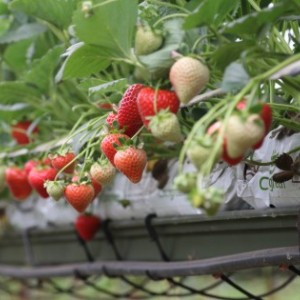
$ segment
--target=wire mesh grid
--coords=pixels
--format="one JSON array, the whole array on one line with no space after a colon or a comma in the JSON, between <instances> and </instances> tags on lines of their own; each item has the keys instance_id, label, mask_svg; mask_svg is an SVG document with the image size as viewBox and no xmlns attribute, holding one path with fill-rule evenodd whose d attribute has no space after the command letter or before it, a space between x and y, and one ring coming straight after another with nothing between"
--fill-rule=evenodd
<instances>
[{"instance_id":1,"label":"wire mesh grid","mask_svg":"<svg viewBox=\"0 0 300 300\"><path fill-rule=\"evenodd\" d=\"M158 299L210 299L233 300L262 299L271 299L270 296L281 291L296 282L295 278L300 275L298 264L300 255L298 247L263 250L233 255L227 257L196 261L171 262L160 241L159 236L151 222L157 217L149 214L145 219L145 224L149 236L156 245L161 258L161 262L136 262L124 261L120 250L117 246L112 231L110 230L111 220L106 220L103 225L104 234L115 257L115 262L100 262L95 260L89 248L89 244L76 235L78 242L88 262L69 265L28 267L0 266L0 292L8 297L1 296L1 299L59 299L64 294L67 298L61 299L149 299L153 298ZM265 291L251 280L255 275L256 279L272 282ZM26 235L22 235L24 247L29 253L30 243ZM250 268L256 268L255 271L246 271ZM230 286L231 292L227 291ZM205 276L196 276L200 274Z\"/></svg>"}]
</instances>

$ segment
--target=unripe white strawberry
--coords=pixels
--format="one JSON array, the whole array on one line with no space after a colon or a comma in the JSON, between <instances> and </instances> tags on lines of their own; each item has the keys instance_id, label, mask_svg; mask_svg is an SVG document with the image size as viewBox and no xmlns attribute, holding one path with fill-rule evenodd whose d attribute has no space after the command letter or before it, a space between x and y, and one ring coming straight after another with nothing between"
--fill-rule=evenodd
<instances>
[{"instance_id":1,"label":"unripe white strawberry","mask_svg":"<svg viewBox=\"0 0 300 300\"><path fill-rule=\"evenodd\" d=\"M241 156L250 148L263 138L265 134L265 129L264 122L258 114L250 114L245 121L238 115L231 115L227 123L225 135L227 143L227 149L228 155L232 158L236 158Z\"/></svg>"},{"instance_id":2,"label":"unripe white strawberry","mask_svg":"<svg viewBox=\"0 0 300 300\"><path fill-rule=\"evenodd\" d=\"M146 26L138 26L137 29L135 39L135 51L136 55L146 55L151 53L159 49L163 42L163 37L152 30L150 27Z\"/></svg>"},{"instance_id":3,"label":"unripe white strawberry","mask_svg":"<svg viewBox=\"0 0 300 300\"><path fill-rule=\"evenodd\" d=\"M162 110L161 110L153 117L151 117L151 120L149 124L149 127L153 136L161 140L166 141L177 143L181 142L183 139L183 137L181 133L180 126L177 116L173 113L168 111Z\"/></svg>"},{"instance_id":4,"label":"unripe white strawberry","mask_svg":"<svg viewBox=\"0 0 300 300\"><path fill-rule=\"evenodd\" d=\"M65 182L62 180L55 181L51 181L47 180L44 184L44 188L45 187L48 194L51 198L57 201L61 198L63 197L65 188Z\"/></svg>"},{"instance_id":5,"label":"unripe white strawberry","mask_svg":"<svg viewBox=\"0 0 300 300\"><path fill-rule=\"evenodd\" d=\"M107 161L101 162L103 163L96 162L91 166L90 170L90 174L93 179L103 186L105 186L111 184L114 178L116 173L116 169L114 168L112 164Z\"/></svg>"},{"instance_id":6,"label":"unripe white strawberry","mask_svg":"<svg viewBox=\"0 0 300 300\"><path fill-rule=\"evenodd\" d=\"M191 57L181 57L173 64L170 70L169 75L169 79L181 103L185 104L189 102L192 98L199 94L201 90L205 87L209 80L209 69L203 63L196 59Z\"/></svg>"},{"instance_id":7,"label":"unripe white strawberry","mask_svg":"<svg viewBox=\"0 0 300 300\"><path fill-rule=\"evenodd\" d=\"M200 170L202 166L208 159L212 154L213 145L213 141L210 137L206 136L205 138L199 139L194 139L190 144L188 149L187 150L187 156L195 167L199 170ZM222 150L221 147L220 148L215 158L214 157L214 162L217 162L220 158Z\"/></svg>"}]
</instances>

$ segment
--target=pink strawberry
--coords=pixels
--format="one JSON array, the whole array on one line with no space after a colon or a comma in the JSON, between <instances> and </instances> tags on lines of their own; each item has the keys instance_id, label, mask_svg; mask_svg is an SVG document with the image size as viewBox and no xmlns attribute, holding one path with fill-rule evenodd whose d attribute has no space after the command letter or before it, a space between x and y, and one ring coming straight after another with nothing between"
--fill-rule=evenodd
<instances>
[{"instance_id":1,"label":"pink strawberry","mask_svg":"<svg viewBox=\"0 0 300 300\"><path fill-rule=\"evenodd\" d=\"M65 197L71 206L76 210L81 213L85 210L94 198L95 194L93 186L91 184L83 183L70 183L70 184L66 186L64 193Z\"/></svg>"},{"instance_id":2,"label":"pink strawberry","mask_svg":"<svg viewBox=\"0 0 300 300\"><path fill-rule=\"evenodd\" d=\"M145 87L140 90L137 99L137 103L139 112L142 120L147 129L150 121L148 118L153 116L162 109L166 110L167 108L171 112L176 114L179 108L179 101L175 93L171 91L167 90L156 90L150 87Z\"/></svg>"},{"instance_id":3,"label":"pink strawberry","mask_svg":"<svg viewBox=\"0 0 300 300\"><path fill-rule=\"evenodd\" d=\"M53 168L49 167L42 168L38 166L33 168L32 169L28 175L28 179L31 186L37 191L40 196L44 198L48 198L49 196L45 187L44 188L44 183L48 180L53 182L57 174L57 170Z\"/></svg>"},{"instance_id":4,"label":"pink strawberry","mask_svg":"<svg viewBox=\"0 0 300 300\"><path fill-rule=\"evenodd\" d=\"M100 147L101 150L106 157L111 163L114 167L114 157L117 151L114 145L122 146L121 145L121 141L119 140L127 140L130 138L127 135L119 133L112 133L107 135L106 135L101 142Z\"/></svg>"},{"instance_id":5,"label":"pink strawberry","mask_svg":"<svg viewBox=\"0 0 300 300\"><path fill-rule=\"evenodd\" d=\"M75 222L75 228L79 236L85 241L89 241L93 239L97 231L100 229L101 225L101 220L98 216L89 214L85 214L78 216Z\"/></svg>"},{"instance_id":6,"label":"pink strawberry","mask_svg":"<svg viewBox=\"0 0 300 300\"><path fill-rule=\"evenodd\" d=\"M138 183L141 179L142 177L143 171L147 163L147 158L146 153L144 150L135 148L132 146L122 150L118 150L114 158L114 162L117 169L127 177L130 181L134 183Z\"/></svg>"},{"instance_id":7,"label":"pink strawberry","mask_svg":"<svg viewBox=\"0 0 300 300\"><path fill-rule=\"evenodd\" d=\"M101 161L100 163L98 162L93 163L90 170L91 177L94 179L103 186L109 185L113 181L116 171L116 170L112 165L111 163L105 160L104 162Z\"/></svg>"}]
</instances>

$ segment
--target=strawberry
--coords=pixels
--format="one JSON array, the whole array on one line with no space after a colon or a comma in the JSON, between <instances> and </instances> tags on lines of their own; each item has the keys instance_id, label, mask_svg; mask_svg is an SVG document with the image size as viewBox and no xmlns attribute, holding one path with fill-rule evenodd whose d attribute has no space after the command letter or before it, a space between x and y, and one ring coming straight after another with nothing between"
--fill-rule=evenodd
<instances>
[{"instance_id":1,"label":"strawberry","mask_svg":"<svg viewBox=\"0 0 300 300\"><path fill-rule=\"evenodd\" d=\"M135 148L132 146L122 150L118 150L114 158L114 162L117 169L127 177L130 181L134 183L138 183L141 179L142 177L143 171L147 163L147 158L146 153L144 150Z\"/></svg>"},{"instance_id":2,"label":"strawberry","mask_svg":"<svg viewBox=\"0 0 300 300\"><path fill-rule=\"evenodd\" d=\"M264 138L268 133L270 129L272 122L272 110L269 104L265 103L261 104L262 103L257 104L259 105L260 110L259 114L261 118L264 123L265 129L265 133L261 140L256 143L256 144L252 146L252 149L256 150L256 149L260 148L263 142ZM246 101L247 100L243 99L236 105L237 110L244 110L246 107Z\"/></svg>"},{"instance_id":3,"label":"strawberry","mask_svg":"<svg viewBox=\"0 0 300 300\"><path fill-rule=\"evenodd\" d=\"M137 105L137 97L140 91L144 86L141 84L136 83L130 86L125 92L119 104L118 117L118 122L122 128L125 127L128 129L131 126L140 127L144 124L140 116L139 111Z\"/></svg>"},{"instance_id":4,"label":"strawberry","mask_svg":"<svg viewBox=\"0 0 300 300\"><path fill-rule=\"evenodd\" d=\"M101 102L103 103L99 103L98 106L100 109L105 110L110 110L114 107L113 106L111 103L107 102Z\"/></svg>"},{"instance_id":5,"label":"strawberry","mask_svg":"<svg viewBox=\"0 0 300 300\"><path fill-rule=\"evenodd\" d=\"M259 148L260 148L263 143L264 138L268 133L271 127L272 121L272 110L270 106L268 104L264 103L263 105L262 103L262 108L259 114L264 123L265 127L265 133L261 140L251 147L255 150Z\"/></svg>"},{"instance_id":6,"label":"strawberry","mask_svg":"<svg viewBox=\"0 0 300 300\"><path fill-rule=\"evenodd\" d=\"M22 145L29 144L32 140L32 134L38 133L38 131L39 131L37 127L34 127L31 132L32 133L27 132L32 123L32 122L27 120L25 121L20 121L12 126L12 129L11 134L17 143L17 144Z\"/></svg>"},{"instance_id":7,"label":"strawberry","mask_svg":"<svg viewBox=\"0 0 300 300\"><path fill-rule=\"evenodd\" d=\"M196 138L192 140L187 151L187 156L196 168L200 170L203 164L206 162L212 151L214 141L213 140L210 136L205 136L202 138ZM217 162L218 161L221 155L221 148L213 161Z\"/></svg>"},{"instance_id":8,"label":"strawberry","mask_svg":"<svg viewBox=\"0 0 300 300\"><path fill-rule=\"evenodd\" d=\"M200 92L209 81L209 70L206 65L194 58L190 57L181 57L173 64L170 70L169 75L169 79L181 103L185 104L189 102L192 98L199 94Z\"/></svg>"},{"instance_id":9,"label":"strawberry","mask_svg":"<svg viewBox=\"0 0 300 300\"><path fill-rule=\"evenodd\" d=\"M262 120L258 114L250 114L245 121L238 115L233 115L229 117L225 133L226 137L226 142L227 152L230 158L237 158L243 155L248 148L250 148L263 138L265 133L265 128L264 124Z\"/></svg>"},{"instance_id":10,"label":"strawberry","mask_svg":"<svg viewBox=\"0 0 300 300\"><path fill-rule=\"evenodd\" d=\"M51 198L57 201L61 198L63 197L65 188L65 182L61 180L57 181L51 181L47 180L44 184L44 188L45 187L48 194Z\"/></svg>"},{"instance_id":11,"label":"strawberry","mask_svg":"<svg viewBox=\"0 0 300 300\"><path fill-rule=\"evenodd\" d=\"M52 181L54 180L57 174L57 170L48 166L42 168L38 166L33 168L32 169L28 175L28 179L30 184L37 192L40 196L44 198L48 198L49 196L45 187L44 188L44 184L47 180Z\"/></svg>"},{"instance_id":12,"label":"strawberry","mask_svg":"<svg viewBox=\"0 0 300 300\"><path fill-rule=\"evenodd\" d=\"M180 192L184 193L188 193L192 191L197 185L197 177L196 173L180 173L179 175L174 178L174 185Z\"/></svg>"},{"instance_id":13,"label":"strawberry","mask_svg":"<svg viewBox=\"0 0 300 300\"><path fill-rule=\"evenodd\" d=\"M180 126L177 116L174 113L163 110L159 111L154 117L151 117L151 120L149 124L149 127L153 136L161 140L166 141L177 143L181 142L183 139L183 137L181 133Z\"/></svg>"},{"instance_id":14,"label":"strawberry","mask_svg":"<svg viewBox=\"0 0 300 300\"><path fill-rule=\"evenodd\" d=\"M117 113L113 112L110 112L107 117L106 120L107 126L108 124L110 128L113 128L114 121L115 122L119 123L118 122L118 117Z\"/></svg>"},{"instance_id":15,"label":"strawberry","mask_svg":"<svg viewBox=\"0 0 300 300\"><path fill-rule=\"evenodd\" d=\"M103 186L105 186L111 184L114 178L116 171L116 170L110 162L106 161L102 162L95 162L91 167L90 171L91 177Z\"/></svg>"},{"instance_id":16,"label":"strawberry","mask_svg":"<svg viewBox=\"0 0 300 300\"><path fill-rule=\"evenodd\" d=\"M92 240L94 237L97 231L100 229L101 225L101 220L98 216L89 214L84 214L79 216L78 216L75 222L75 228L78 234L82 240L87 241Z\"/></svg>"},{"instance_id":17,"label":"strawberry","mask_svg":"<svg viewBox=\"0 0 300 300\"><path fill-rule=\"evenodd\" d=\"M227 148L227 144L226 137L224 137L222 147L221 154L222 160L226 162L230 165L235 165L242 161L243 157L243 155L240 156L236 158L231 158L228 154ZM221 128L222 124L220 121L218 121L214 123L208 128L207 133L209 136L213 136L214 134L218 133Z\"/></svg>"},{"instance_id":18,"label":"strawberry","mask_svg":"<svg viewBox=\"0 0 300 300\"><path fill-rule=\"evenodd\" d=\"M139 25L137 28L135 39L135 51L136 55L146 55L151 53L159 49L163 42L163 36L159 34L154 31L148 26Z\"/></svg>"},{"instance_id":19,"label":"strawberry","mask_svg":"<svg viewBox=\"0 0 300 300\"><path fill-rule=\"evenodd\" d=\"M4 166L0 166L0 193L4 190L6 183L5 177L6 171L6 167Z\"/></svg>"},{"instance_id":20,"label":"strawberry","mask_svg":"<svg viewBox=\"0 0 300 300\"><path fill-rule=\"evenodd\" d=\"M66 186L64 193L65 197L71 206L80 213L82 213L88 206L94 198L95 194L95 193L94 189L92 185L88 183L71 183Z\"/></svg>"},{"instance_id":21,"label":"strawberry","mask_svg":"<svg viewBox=\"0 0 300 300\"><path fill-rule=\"evenodd\" d=\"M72 152L66 152L68 153L60 154L55 154L53 157L52 155L48 157L50 158L52 167L58 171L64 170L62 171L67 174L71 174L74 172L76 165L75 154Z\"/></svg>"},{"instance_id":22,"label":"strawberry","mask_svg":"<svg viewBox=\"0 0 300 300\"><path fill-rule=\"evenodd\" d=\"M18 200L23 200L27 198L31 193L32 192L32 188L28 181L27 173L26 173L25 169L16 167L10 167L6 169L5 174L5 179L10 191L14 198Z\"/></svg>"},{"instance_id":23,"label":"strawberry","mask_svg":"<svg viewBox=\"0 0 300 300\"><path fill-rule=\"evenodd\" d=\"M145 87L140 90L137 99L137 103L139 112L142 120L147 129L150 121L148 117L152 117L161 110L169 109L170 112L176 114L179 108L179 101L175 93L171 91L167 90L156 90L150 87Z\"/></svg>"},{"instance_id":24,"label":"strawberry","mask_svg":"<svg viewBox=\"0 0 300 300\"><path fill-rule=\"evenodd\" d=\"M85 174L85 175L89 182L90 182L94 189L94 196L93 201L97 196L102 190L102 187L101 183L99 183L90 175L86 173ZM76 175L72 177L72 182L75 183L80 183L80 180L78 175Z\"/></svg>"},{"instance_id":25,"label":"strawberry","mask_svg":"<svg viewBox=\"0 0 300 300\"><path fill-rule=\"evenodd\" d=\"M91 178L92 185L94 189L94 199L99 195L102 190L102 185L96 180L92 177Z\"/></svg>"},{"instance_id":26,"label":"strawberry","mask_svg":"<svg viewBox=\"0 0 300 300\"><path fill-rule=\"evenodd\" d=\"M121 141L123 140L127 140L130 138L127 135L119 133L112 133L107 135L106 135L101 142L100 147L101 150L106 157L111 163L114 167L114 157L117 151L114 145L122 146L121 145Z\"/></svg>"},{"instance_id":27,"label":"strawberry","mask_svg":"<svg viewBox=\"0 0 300 300\"><path fill-rule=\"evenodd\" d=\"M33 168L39 164L39 162L35 160L30 160L26 162L24 166L24 168L27 174L29 174L32 169Z\"/></svg>"}]
</instances>

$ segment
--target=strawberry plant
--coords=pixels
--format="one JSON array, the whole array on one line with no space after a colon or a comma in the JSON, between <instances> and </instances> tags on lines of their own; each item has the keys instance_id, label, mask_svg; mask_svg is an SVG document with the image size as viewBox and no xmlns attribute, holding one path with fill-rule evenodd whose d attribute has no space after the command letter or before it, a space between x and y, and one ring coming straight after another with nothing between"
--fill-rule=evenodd
<instances>
[{"instance_id":1,"label":"strawberry plant","mask_svg":"<svg viewBox=\"0 0 300 300\"><path fill-rule=\"evenodd\" d=\"M152 0L78 1L13 0L3 2L3 25L0 31L1 58L0 91L0 134L3 165L29 162L24 166L31 185L45 198L49 194L44 186L45 180L66 182L65 199L82 213L95 195L96 187L81 180L86 174L103 188L111 182L116 169L135 184L141 180L147 160L175 159L179 161L178 178L189 178L183 184L175 183L182 190L190 189L189 197L193 203L211 212L217 209L213 198L219 199L218 192L205 193L198 182L210 174L219 160L234 166L244 160L251 164L263 164L252 159L253 151L260 148L268 132L279 125L299 132L299 91L300 31L295 13L299 8L298 0L258 1L221 0L165 1ZM182 176L186 161L191 161L196 168L196 174ZM45 158L49 156L52 166L43 162L51 176L38 167ZM85 189L89 197L81 203L78 194ZM70 183L75 170L80 178L78 183ZM102 164L105 157L111 164ZM291 151L298 152L300 145Z\"/></svg>"}]
</instances>

